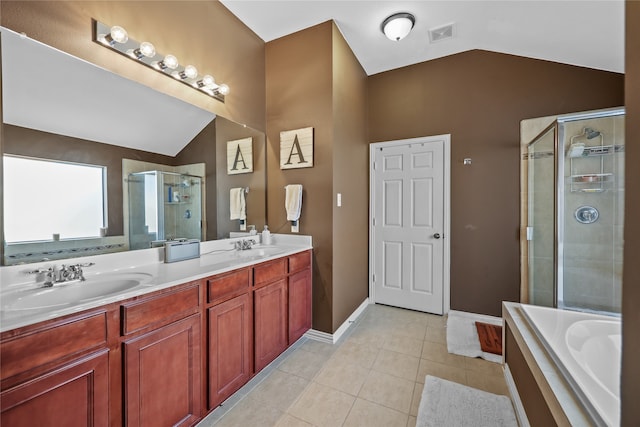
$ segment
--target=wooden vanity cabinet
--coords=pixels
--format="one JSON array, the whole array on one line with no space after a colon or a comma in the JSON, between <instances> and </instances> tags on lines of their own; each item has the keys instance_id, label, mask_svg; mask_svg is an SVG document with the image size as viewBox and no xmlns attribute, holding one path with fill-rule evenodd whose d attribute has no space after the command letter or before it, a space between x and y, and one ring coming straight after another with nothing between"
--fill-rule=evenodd
<instances>
[{"instance_id":1,"label":"wooden vanity cabinet","mask_svg":"<svg viewBox=\"0 0 640 427\"><path fill-rule=\"evenodd\" d=\"M287 258L281 258L254 266L254 288L253 292L254 308L254 317L255 373L259 372L285 350L288 346L287 289Z\"/></svg>"},{"instance_id":2,"label":"wooden vanity cabinet","mask_svg":"<svg viewBox=\"0 0 640 427\"><path fill-rule=\"evenodd\" d=\"M289 346L296 341L307 331L311 328L312 318L312 310L311 251L306 251L289 257L288 299L288 332Z\"/></svg>"},{"instance_id":3,"label":"wooden vanity cabinet","mask_svg":"<svg viewBox=\"0 0 640 427\"><path fill-rule=\"evenodd\" d=\"M207 291L209 308L207 308L208 330L207 336L208 344L208 410L216 407L245 384L252 377L253 357L253 302L250 290L252 279L252 268L246 268L237 271L213 277L207 280Z\"/></svg>"},{"instance_id":4,"label":"wooden vanity cabinet","mask_svg":"<svg viewBox=\"0 0 640 427\"><path fill-rule=\"evenodd\" d=\"M0 392L0 425L15 426L183 426L192 425L234 393L307 331L311 325L311 250L144 295L83 312L0 333L0 369L2 385Z\"/></svg>"},{"instance_id":5,"label":"wooden vanity cabinet","mask_svg":"<svg viewBox=\"0 0 640 427\"><path fill-rule=\"evenodd\" d=\"M202 392L201 388L202 374L201 344L200 283L195 282L189 285L183 285L175 289L125 303L121 305L123 359L124 423L128 426L185 426L192 425L202 417Z\"/></svg>"},{"instance_id":6,"label":"wooden vanity cabinet","mask_svg":"<svg viewBox=\"0 0 640 427\"><path fill-rule=\"evenodd\" d=\"M0 394L0 426L109 426L110 389L109 384L109 352L107 336L108 311L98 310L53 320L3 333L0 339L2 390Z\"/></svg>"}]
</instances>

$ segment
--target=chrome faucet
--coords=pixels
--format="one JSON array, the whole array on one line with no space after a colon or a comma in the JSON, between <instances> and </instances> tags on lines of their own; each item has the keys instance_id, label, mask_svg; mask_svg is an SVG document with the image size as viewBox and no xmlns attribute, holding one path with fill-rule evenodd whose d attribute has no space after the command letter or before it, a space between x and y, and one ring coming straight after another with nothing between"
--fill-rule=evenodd
<instances>
[{"instance_id":1,"label":"chrome faucet","mask_svg":"<svg viewBox=\"0 0 640 427\"><path fill-rule=\"evenodd\" d=\"M38 269L26 272L29 274L44 274L44 280L43 287L51 287L55 284L77 280L82 281L86 280L84 276L83 267L93 266L94 263L81 263L67 266L63 264L60 268L55 265L46 269Z\"/></svg>"},{"instance_id":2,"label":"chrome faucet","mask_svg":"<svg viewBox=\"0 0 640 427\"><path fill-rule=\"evenodd\" d=\"M234 248L237 250L247 250L253 248L251 247L257 243L254 239L245 239L243 240L239 240L234 243Z\"/></svg>"}]
</instances>

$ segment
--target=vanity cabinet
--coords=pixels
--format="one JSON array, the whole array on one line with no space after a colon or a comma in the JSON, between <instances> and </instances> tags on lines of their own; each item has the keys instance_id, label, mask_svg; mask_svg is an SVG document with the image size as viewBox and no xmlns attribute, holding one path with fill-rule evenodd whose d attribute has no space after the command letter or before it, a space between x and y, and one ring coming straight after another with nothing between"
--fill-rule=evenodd
<instances>
[{"instance_id":1,"label":"vanity cabinet","mask_svg":"<svg viewBox=\"0 0 640 427\"><path fill-rule=\"evenodd\" d=\"M208 408L212 409L216 407L246 383L252 376L253 340L253 305L250 290L253 269L247 268L241 270L207 279L208 302L212 305L207 309L208 329Z\"/></svg>"},{"instance_id":2,"label":"vanity cabinet","mask_svg":"<svg viewBox=\"0 0 640 427\"><path fill-rule=\"evenodd\" d=\"M276 358L311 327L311 251L305 251L139 296L82 312L0 333L0 369L2 385L0 392L1 425L14 426L182 426L193 425L249 381L253 376Z\"/></svg>"},{"instance_id":3,"label":"vanity cabinet","mask_svg":"<svg viewBox=\"0 0 640 427\"><path fill-rule=\"evenodd\" d=\"M288 346L287 291L287 258L282 258L254 266L254 288L253 293L254 311L255 372L259 372L285 350Z\"/></svg>"},{"instance_id":4,"label":"vanity cabinet","mask_svg":"<svg viewBox=\"0 0 640 427\"><path fill-rule=\"evenodd\" d=\"M0 425L11 426L109 426L109 352L107 340L107 329L108 313L104 309L78 315L74 315L3 333L0 340L1 356L2 390L0 396L1 408Z\"/></svg>"},{"instance_id":5,"label":"vanity cabinet","mask_svg":"<svg viewBox=\"0 0 640 427\"><path fill-rule=\"evenodd\" d=\"M311 328L312 318L312 314L311 257L311 252L307 251L289 257L288 299L288 334L289 344L293 343L301 337L305 332Z\"/></svg>"},{"instance_id":6,"label":"vanity cabinet","mask_svg":"<svg viewBox=\"0 0 640 427\"><path fill-rule=\"evenodd\" d=\"M125 426L185 426L193 424L202 417L202 396L201 386L202 374L201 345L200 282L180 286L175 290L128 302L121 306L122 332L124 336L122 344L123 351L124 405Z\"/></svg>"}]
</instances>

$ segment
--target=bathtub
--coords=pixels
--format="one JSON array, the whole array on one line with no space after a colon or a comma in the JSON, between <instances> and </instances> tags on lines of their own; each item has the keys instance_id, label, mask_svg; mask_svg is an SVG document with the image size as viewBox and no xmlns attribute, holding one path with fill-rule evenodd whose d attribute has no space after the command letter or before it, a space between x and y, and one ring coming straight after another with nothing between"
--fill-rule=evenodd
<instances>
[{"instance_id":1,"label":"bathtub","mask_svg":"<svg viewBox=\"0 0 640 427\"><path fill-rule=\"evenodd\" d=\"M619 318L522 304L522 309L527 319L549 353L597 425L616 427L620 424L620 376L621 354L621 323Z\"/></svg>"}]
</instances>

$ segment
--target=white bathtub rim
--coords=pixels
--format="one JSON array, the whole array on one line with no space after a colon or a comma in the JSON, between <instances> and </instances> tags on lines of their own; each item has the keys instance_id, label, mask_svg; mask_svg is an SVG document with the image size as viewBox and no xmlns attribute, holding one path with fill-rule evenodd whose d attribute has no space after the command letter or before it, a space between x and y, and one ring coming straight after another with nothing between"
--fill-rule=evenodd
<instances>
[{"instance_id":1,"label":"white bathtub rim","mask_svg":"<svg viewBox=\"0 0 640 427\"><path fill-rule=\"evenodd\" d=\"M606 387L598 382L581 366L574 360L572 355L567 355L569 349L560 347L567 347L565 336L566 327L558 330L558 316L564 317L564 323L568 323L568 319L578 319L582 320L591 319L614 321L619 321L618 318L595 314L555 309L553 308L521 304L522 312L541 343L565 379L570 385L579 401L597 426L618 427L620 415L620 402L619 397L613 396ZM552 321L547 320L547 324L539 325L531 313L537 311L552 314ZM556 331L556 337L546 328L551 328ZM560 351L564 352L565 356L561 357ZM592 392L585 391L589 386ZM578 370L575 374L571 369ZM569 321L570 325L576 321ZM557 335L558 331L562 335Z\"/></svg>"}]
</instances>

